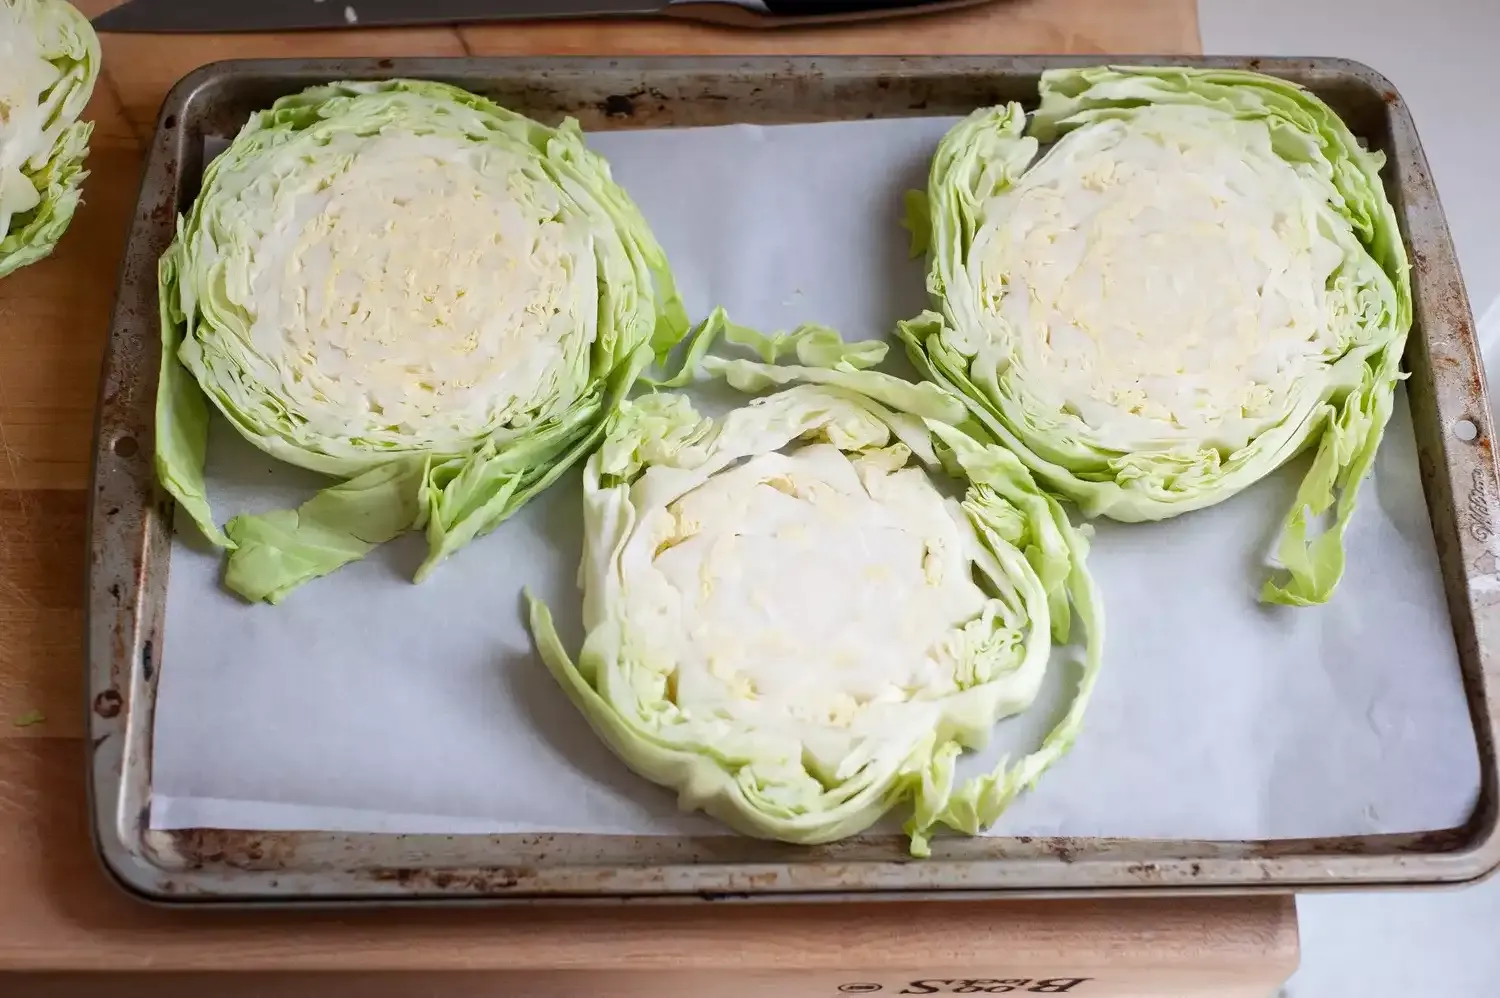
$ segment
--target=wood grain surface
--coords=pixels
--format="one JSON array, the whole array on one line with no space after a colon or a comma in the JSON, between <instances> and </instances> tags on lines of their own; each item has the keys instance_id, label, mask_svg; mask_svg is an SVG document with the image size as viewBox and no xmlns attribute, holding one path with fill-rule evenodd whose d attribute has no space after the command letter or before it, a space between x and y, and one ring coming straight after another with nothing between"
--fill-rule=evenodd
<instances>
[{"instance_id":1,"label":"wood grain surface","mask_svg":"<svg viewBox=\"0 0 1500 998\"><path fill-rule=\"evenodd\" d=\"M778 973L814 972L815 994L833 993L844 971L915 971L953 978L1025 965L1079 975L1082 966L1116 970L1125 990L1090 990L1087 994L1154 994L1150 980L1171 980L1177 994L1189 969L1220 993L1256 993L1290 971L1296 959L1295 916L1288 898L845 906L366 912L335 914L180 913L139 905L111 886L94 856L86 813L82 666L84 527L95 392L123 240L139 182L142 151L165 91L188 70L218 59L257 56L756 53L1191 53L1198 49L1195 0L1015 0L921 20L766 34L673 23L521 24L448 30L365 30L279 36L102 36L105 70L86 115L96 122L83 206L55 255L0 282L0 778L0 970L502 970L521 975L566 969L574 977L507 979L526 993L644 994L689 988L731 994L701 975L727 969L746 987ZM37 993L83 993L56 976L26 979ZM113 5L109 0L83 0L78 5L92 16ZM185 994L203 988L182 977ZM375 993L369 982L346 993Z\"/></svg>"}]
</instances>

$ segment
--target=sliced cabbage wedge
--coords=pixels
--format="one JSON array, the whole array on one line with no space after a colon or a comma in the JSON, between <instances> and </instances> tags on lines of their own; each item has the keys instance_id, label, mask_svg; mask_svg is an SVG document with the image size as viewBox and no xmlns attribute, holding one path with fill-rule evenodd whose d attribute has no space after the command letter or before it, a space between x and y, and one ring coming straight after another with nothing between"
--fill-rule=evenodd
<instances>
[{"instance_id":1,"label":"sliced cabbage wedge","mask_svg":"<svg viewBox=\"0 0 1500 998\"><path fill-rule=\"evenodd\" d=\"M0 278L49 255L67 228L80 202L80 186L87 174L82 168L93 124L77 120L90 98L100 67L100 47L90 22L65 0L0 0Z\"/></svg>"},{"instance_id":2,"label":"sliced cabbage wedge","mask_svg":"<svg viewBox=\"0 0 1500 998\"><path fill-rule=\"evenodd\" d=\"M580 572L586 638L576 661L565 648L546 605L532 598L529 620L543 660L597 733L638 775L675 790L685 810L702 810L748 835L799 843L823 843L858 833L909 799L911 852L924 857L938 825L977 835L1069 748L1078 731L1101 661L1104 616L1085 562L1087 541L1011 453L972 435L962 403L945 391L866 369L879 345L835 343L820 326L773 338L728 323L720 312L694 347L718 334L758 350L765 361L729 360L695 351L687 369L752 390L791 385L713 420L700 415L686 395L665 392L626 402L612 418L604 442L584 467L585 552ZM984 746L996 722L1031 706L1047 672L1054 642L1066 643L1075 613L1088 636L1071 708L1034 752L967 781L954 777L961 750ZM784 353L809 363L782 367L770 362Z\"/></svg>"},{"instance_id":3,"label":"sliced cabbage wedge","mask_svg":"<svg viewBox=\"0 0 1500 998\"><path fill-rule=\"evenodd\" d=\"M429 552L418 582L448 555L508 517L596 446L608 417L646 367L685 335L689 326L662 251L636 208L572 120L552 129L450 85L398 80L314 87L256 114L205 174L203 189L161 262L162 346L156 458L159 479L209 538L230 551L225 584L250 600L278 601L300 584L333 571L404 531L425 528ZM248 440L277 459L342 480L297 509L237 517L221 529L211 513L203 479L209 402Z\"/></svg>"},{"instance_id":4,"label":"sliced cabbage wedge","mask_svg":"<svg viewBox=\"0 0 1500 998\"><path fill-rule=\"evenodd\" d=\"M1264 585L1263 600L1302 605L1326 602L1344 571L1343 535L1389 416L1411 314L1408 264L1394 213L1381 185L1382 154L1366 150L1331 109L1305 89L1261 74L1228 70L1128 67L1055 70L1042 75L1040 108L1028 121L1019 104L979 110L944 137L931 168L924 219L920 202L909 226L928 254L934 310L902 325L900 334L924 374L962 394L975 416L1051 489L1076 501L1087 515L1130 521L1158 520L1224 501L1311 446L1316 453L1285 526L1276 557L1285 570Z\"/></svg>"}]
</instances>

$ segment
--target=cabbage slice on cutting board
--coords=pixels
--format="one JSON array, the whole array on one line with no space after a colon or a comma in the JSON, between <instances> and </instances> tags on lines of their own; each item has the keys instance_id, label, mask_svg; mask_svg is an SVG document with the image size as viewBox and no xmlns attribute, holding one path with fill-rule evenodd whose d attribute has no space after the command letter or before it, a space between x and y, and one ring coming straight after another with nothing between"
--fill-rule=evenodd
<instances>
[{"instance_id":1,"label":"cabbage slice on cutting board","mask_svg":"<svg viewBox=\"0 0 1500 998\"><path fill-rule=\"evenodd\" d=\"M1161 520L1226 500L1309 447L1316 452L1284 528L1276 556L1286 571L1265 584L1262 599L1293 604L1326 602L1343 574L1343 533L1390 414L1411 313L1408 265L1394 213L1380 182L1383 155L1364 148L1332 110L1305 89L1258 73L1211 69L1122 67L1049 71L1042 76L1040 108L1028 119L1018 103L977 111L949 132L936 153L925 197L912 198L913 228L927 245L934 310L900 326L900 334L923 373L963 395L973 413L1051 489L1077 502L1087 515L1130 521Z\"/></svg>"},{"instance_id":2,"label":"cabbage slice on cutting board","mask_svg":"<svg viewBox=\"0 0 1500 998\"><path fill-rule=\"evenodd\" d=\"M773 339L730 324L717 312L694 347L701 347L723 327L729 340L759 348L765 361L733 360L695 350L688 367L750 393L790 385L716 419L701 416L687 396L664 391L624 403L584 472L583 646L575 660L563 646L546 605L532 600L530 622L544 661L602 739L638 774L676 790L684 809L701 809L746 834L800 843L828 842L860 832L903 801L913 802L907 828L915 855L925 855L937 825L976 834L1068 749L1080 726L1102 657L1103 613L1085 562L1087 541L1011 452L973 436L962 402L944 390L864 369L884 354L884 344L841 344L831 330L811 328ZM983 747L995 723L1032 705L1048 669L1054 642L1067 643L1075 613L1088 633L1085 660L1072 706L1035 751L986 775L958 782L953 768L962 749ZM805 364L777 366L783 352Z\"/></svg>"},{"instance_id":3,"label":"cabbage slice on cutting board","mask_svg":"<svg viewBox=\"0 0 1500 998\"><path fill-rule=\"evenodd\" d=\"M77 121L92 93L100 67L100 44L88 20L65 0L0 0L0 278L49 255L67 228L79 204L92 123Z\"/></svg>"},{"instance_id":4,"label":"cabbage slice on cutting board","mask_svg":"<svg viewBox=\"0 0 1500 998\"><path fill-rule=\"evenodd\" d=\"M549 128L454 86L398 80L314 87L256 114L206 172L203 188L160 266L163 349L157 412L157 468L160 479L208 537L231 552L224 581L247 599L275 601L407 530L425 529L429 547L419 581L445 557L505 519L595 447L607 418L656 354L670 349L688 328L663 252L603 158L588 150L576 121ZM221 529L209 506L203 477L208 402L251 442L277 459L340 479L298 509L235 517Z\"/></svg>"}]
</instances>

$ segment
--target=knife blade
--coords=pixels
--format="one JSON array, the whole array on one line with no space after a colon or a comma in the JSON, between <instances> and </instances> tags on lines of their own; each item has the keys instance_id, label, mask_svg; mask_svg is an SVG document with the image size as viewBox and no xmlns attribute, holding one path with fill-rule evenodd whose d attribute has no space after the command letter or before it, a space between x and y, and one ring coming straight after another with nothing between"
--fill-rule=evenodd
<instances>
[{"instance_id":1,"label":"knife blade","mask_svg":"<svg viewBox=\"0 0 1500 998\"><path fill-rule=\"evenodd\" d=\"M141 33L225 33L454 24L502 20L669 15L742 26L771 27L917 13L975 4L986 0L239 0L235 2L196 0L128 0L92 19L95 29L102 32Z\"/></svg>"},{"instance_id":2,"label":"knife blade","mask_svg":"<svg viewBox=\"0 0 1500 998\"><path fill-rule=\"evenodd\" d=\"M93 19L95 30L118 32L255 32L360 27L393 27L437 23L460 23L497 19L550 18L591 16L658 15L667 4L662 0L424 0L204 0L129 0Z\"/></svg>"}]
</instances>

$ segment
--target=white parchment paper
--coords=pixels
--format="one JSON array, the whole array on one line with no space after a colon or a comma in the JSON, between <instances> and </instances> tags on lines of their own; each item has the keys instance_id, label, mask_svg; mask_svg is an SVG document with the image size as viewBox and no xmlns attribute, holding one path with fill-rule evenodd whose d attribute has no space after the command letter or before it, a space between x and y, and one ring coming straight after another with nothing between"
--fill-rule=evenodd
<instances>
[{"instance_id":1,"label":"white parchment paper","mask_svg":"<svg viewBox=\"0 0 1500 998\"><path fill-rule=\"evenodd\" d=\"M1238 839L1416 831L1460 825L1478 799L1478 766L1403 396L1348 536L1349 570L1333 602L1317 609L1266 608L1255 602L1264 562L1305 465L1300 461L1223 505L1155 525L1100 524L1091 560L1108 612L1105 668L1076 748L1006 814L994 833ZM220 560L185 532L174 543L154 742L153 826L401 832L724 833L705 817L678 813L673 795L631 775L595 738L534 655L523 621L520 593L528 585L552 604L565 638L577 648L581 499L576 471L490 536L462 550L421 587L408 581L422 553L414 535L297 592L281 607L248 606L219 588ZM911 119L819 125L606 133L592 136L663 242L695 318L722 303L737 320L773 330L816 319L857 337L876 337L925 305L922 266L907 259L900 193L922 183L932 149L951 121ZM319 478L270 460L217 421L210 441L209 488L218 516L298 504L320 485ZM1060 669L1031 713L1000 725L991 750L969 761L974 769L1035 742L1069 694Z\"/></svg>"}]
</instances>

